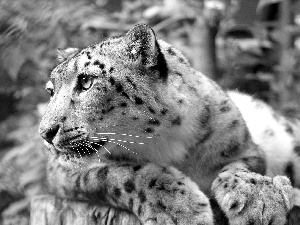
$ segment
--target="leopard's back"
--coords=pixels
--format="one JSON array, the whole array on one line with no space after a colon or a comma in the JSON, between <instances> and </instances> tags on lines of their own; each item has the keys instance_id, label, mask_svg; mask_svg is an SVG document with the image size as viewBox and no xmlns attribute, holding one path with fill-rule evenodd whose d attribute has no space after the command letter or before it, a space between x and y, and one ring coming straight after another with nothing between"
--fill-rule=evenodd
<instances>
[{"instance_id":1,"label":"leopard's back","mask_svg":"<svg viewBox=\"0 0 300 225\"><path fill-rule=\"evenodd\" d=\"M285 175L289 177L294 186L300 187L300 121L296 118L287 118L282 115L265 103L248 95L234 91L228 91L229 95L241 112L249 130L253 140L264 152L267 163L267 168L266 175L273 177L277 175Z\"/></svg>"}]
</instances>

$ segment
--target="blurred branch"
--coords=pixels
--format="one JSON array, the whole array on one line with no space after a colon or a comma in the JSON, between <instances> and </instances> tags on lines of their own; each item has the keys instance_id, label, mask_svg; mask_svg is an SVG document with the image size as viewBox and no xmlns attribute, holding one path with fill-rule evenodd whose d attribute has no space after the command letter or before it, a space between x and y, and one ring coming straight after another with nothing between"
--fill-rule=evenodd
<instances>
[{"instance_id":1,"label":"blurred branch","mask_svg":"<svg viewBox=\"0 0 300 225\"><path fill-rule=\"evenodd\" d=\"M164 29L165 29L170 26L170 25L175 23L178 22L188 20L192 20L196 19L194 17L190 17L186 16L178 17L174 16L176 17L172 17L168 18L153 26L152 25L153 30L157 31L155 32L159 32Z\"/></svg>"}]
</instances>

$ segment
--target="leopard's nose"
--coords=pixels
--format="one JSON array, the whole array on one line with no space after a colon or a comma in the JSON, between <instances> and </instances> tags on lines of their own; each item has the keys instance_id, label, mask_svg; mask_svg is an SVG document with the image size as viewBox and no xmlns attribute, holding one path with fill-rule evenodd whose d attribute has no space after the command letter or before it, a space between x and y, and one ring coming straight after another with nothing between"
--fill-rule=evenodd
<instances>
[{"instance_id":1,"label":"leopard's nose","mask_svg":"<svg viewBox=\"0 0 300 225\"><path fill-rule=\"evenodd\" d=\"M55 125L49 128L44 128L40 127L39 130L39 132L42 138L48 142L48 143L53 144L53 140L57 133L58 133L60 127L59 125Z\"/></svg>"}]
</instances>

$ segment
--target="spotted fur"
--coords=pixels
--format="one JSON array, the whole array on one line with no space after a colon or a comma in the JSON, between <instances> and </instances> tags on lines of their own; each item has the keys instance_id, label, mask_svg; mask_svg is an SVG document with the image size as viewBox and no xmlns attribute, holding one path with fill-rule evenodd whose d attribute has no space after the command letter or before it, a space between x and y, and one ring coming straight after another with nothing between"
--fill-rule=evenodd
<instances>
[{"instance_id":1,"label":"spotted fur","mask_svg":"<svg viewBox=\"0 0 300 225\"><path fill-rule=\"evenodd\" d=\"M300 149L300 122L296 119L289 119L284 117L272 109L271 107L264 103L247 95L231 91L229 95L241 112L251 134L253 141L263 149L266 156L267 166L266 175L273 177L277 175L287 175L290 179L293 186L300 187L300 174L296 172L300 170L300 153L296 150Z\"/></svg>"},{"instance_id":2,"label":"spotted fur","mask_svg":"<svg viewBox=\"0 0 300 225\"><path fill-rule=\"evenodd\" d=\"M275 147L266 148L264 141L260 142L255 137L254 130L249 126L257 121L242 115L239 110L244 114L238 100L224 92L216 83L193 69L183 55L177 50L162 40L157 40L153 31L146 25L137 25L123 36L109 39L81 50L75 49L67 51L57 67L53 70L47 88L52 96L46 112L41 122L39 131L53 155L49 165L49 181L55 193L60 196L99 202L130 210L145 224L213 224L213 216L208 198L215 199L231 224L284 224L291 208L292 188L288 179L282 176L271 178L263 175L267 174L271 176L288 174L297 186L299 180L295 172L296 166L291 155L275 173L271 173L276 166L272 161L272 156L277 154ZM285 134L278 133L278 137L296 132L293 124L282 119L275 121L285 128ZM269 138L277 131L264 127L263 133ZM293 154L300 153L294 142ZM248 107L252 110L256 110L258 106ZM290 136L291 143L296 139ZM271 139L270 144L276 141Z\"/></svg>"}]
</instances>

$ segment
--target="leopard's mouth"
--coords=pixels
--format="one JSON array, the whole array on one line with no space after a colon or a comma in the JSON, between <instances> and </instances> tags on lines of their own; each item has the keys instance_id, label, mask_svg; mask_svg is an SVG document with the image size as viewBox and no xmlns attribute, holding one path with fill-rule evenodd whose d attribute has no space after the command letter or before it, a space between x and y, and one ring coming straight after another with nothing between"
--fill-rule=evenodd
<instances>
[{"instance_id":1,"label":"leopard's mouth","mask_svg":"<svg viewBox=\"0 0 300 225\"><path fill-rule=\"evenodd\" d=\"M107 143L105 140L96 140L80 139L82 140L70 141L66 141L65 140L63 144L54 145L47 142L45 144L50 151L57 155L60 155L69 158L80 158L93 156L95 154L99 154Z\"/></svg>"},{"instance_id":2,"label":"leopard's mouth","mask_svg":"<svg viewBox=\"0 0 300 225\"><path fill-rule=\"evenodd\" d=\"M73 142L72 145L65 147L69 155L74 155L74 157L84 157L93 156L94 154L98 154L107 142L101 140L92 142L88 140L81 140L79 141Z\"/></svg>"}]
</instances>

